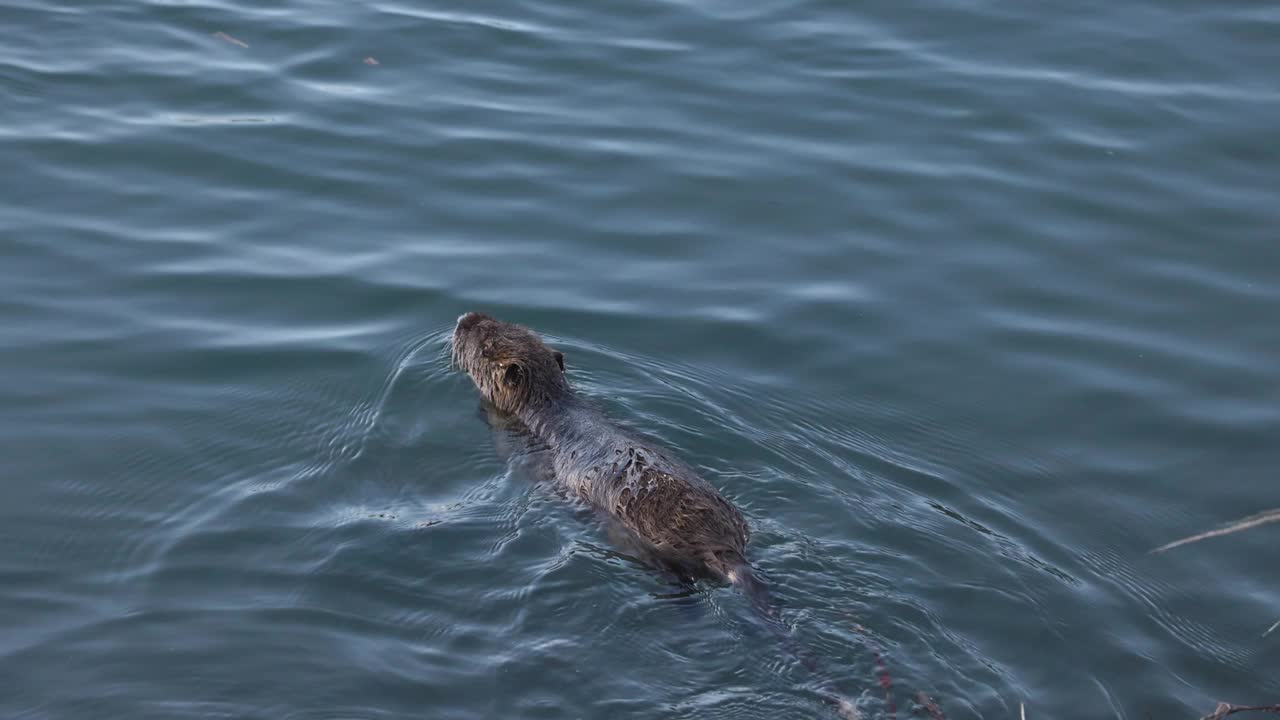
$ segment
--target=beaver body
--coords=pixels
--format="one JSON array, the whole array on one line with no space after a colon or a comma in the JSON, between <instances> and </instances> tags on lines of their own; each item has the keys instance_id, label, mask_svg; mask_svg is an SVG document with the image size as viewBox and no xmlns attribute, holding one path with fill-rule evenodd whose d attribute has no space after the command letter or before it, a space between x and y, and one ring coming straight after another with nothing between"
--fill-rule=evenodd
<instances>
[{"instance_id":1,"label":"beaver body","mask_svg":"<svg viewBox=\"0 0 1280 720\"><path fill-rule=\"evenodd\" d=\"M706 576L727 580L746 562L745 551L750 532L742 514L708 482L664 449L617 426L592 407L582 405L561 408L559 415L541 424L541 437L550 446L556 479L588 503L605 513L649 546L655 557L682 576Z\"/></svg>"},{"instance_id":2,"label":"beaver body","mask_svg":"<svg viewBox=\"0 0 1280 720\"><path fill-rule=\"evenodd\" d=\"M669 451L609 420L602 412L577 395L564 378L563 355L550 349L530 330L472 312L460 317L454 331L453 354L455 362L469 373L482 395L498 410L517 417L550 452L554 478L570 492L612 518L650 551L651 556L679 575L737 581L747 566L745 551L750 532L744 516L719 491Z\"/></svg>"}]
</instances>

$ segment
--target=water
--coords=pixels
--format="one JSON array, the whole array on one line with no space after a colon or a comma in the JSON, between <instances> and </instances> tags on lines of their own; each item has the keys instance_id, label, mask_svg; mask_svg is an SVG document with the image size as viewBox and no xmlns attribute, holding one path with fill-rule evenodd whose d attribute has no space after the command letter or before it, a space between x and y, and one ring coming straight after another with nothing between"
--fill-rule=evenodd
<instances>
[{"instance_id":1,"label":"water","mask_svg":"<svg viewBox=\"0 0 1280 720\"><path fill-rule=\"evenodd\" d=\"M1264 3L844 3L827 0L662 2L56 2L14 1L0 8L0 468L0 718L804 718L828 716L812 689L830 679L872 718L889 715L879 676L889 674L898 718L923 690L952 718L1090 718L1195 718L1221 700L1250 704L1280 700L1280 604L1280 526L1271 525L1150 556L1153 547L1280 504L1280 202L1279 11ZM444 338L454 317L471 308L534 326L566 353L572 380L621 419L658 435L742 506L756 529L751 548L800 639L823 659L825 677L813 679L754 624L744 599L720 587L673 599L661 578L615 554L601 530L501 455L468 383L446 366Z\"/></svg>"}]
</instances>

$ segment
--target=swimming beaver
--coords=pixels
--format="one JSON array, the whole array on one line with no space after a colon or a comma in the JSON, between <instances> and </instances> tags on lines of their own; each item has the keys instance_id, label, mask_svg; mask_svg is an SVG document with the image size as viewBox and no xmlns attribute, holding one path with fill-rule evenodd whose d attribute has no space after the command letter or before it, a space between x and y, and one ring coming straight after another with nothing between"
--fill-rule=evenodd
<instances>
[{"instance_id":1,"label":"swimming beaver","mask_svg":"<svg viewBox=\"0 0 1280 720\"><path fill-rule=\"evenodd\" d=\"M451 344L454 363L467 372L484 398L500 412L517 417L549 448L554 479L617 522L647 550L646 555L683 578L709 578L728 582L742 589L753 605L777 630L781 623L764 585L756 578L744 554L750 531L742 513L687 465L653 443L619 427L574 392L564 376L564 354L547 347L533 331L473 311L458 317ZM845 717L856 716L853 705L843 698L825 693ZM805 659L783 636L784 643L804 661Z\"/></svg>"}]
</instances>

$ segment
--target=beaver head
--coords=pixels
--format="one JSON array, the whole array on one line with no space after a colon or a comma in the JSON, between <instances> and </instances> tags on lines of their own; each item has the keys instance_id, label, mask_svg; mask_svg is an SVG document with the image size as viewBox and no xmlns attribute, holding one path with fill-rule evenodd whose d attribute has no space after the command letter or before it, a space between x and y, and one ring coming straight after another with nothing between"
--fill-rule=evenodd
<instances>
[{"instance_id":1,"label":"beaver head","mask_svg":"<svg viewBox=\"0 0 1280 720\"><path fill-rule=\"evenodd\" d=\"M484 314L469 312L458 317L452 340L452 356L455 363L469 375L484 398L502 412L517 415L526 410L533 410L569 393L569 387L564 377L564 357L562 353L551 349L533 332L521 326L500 321Z\"/></svg>"}]
</instances>

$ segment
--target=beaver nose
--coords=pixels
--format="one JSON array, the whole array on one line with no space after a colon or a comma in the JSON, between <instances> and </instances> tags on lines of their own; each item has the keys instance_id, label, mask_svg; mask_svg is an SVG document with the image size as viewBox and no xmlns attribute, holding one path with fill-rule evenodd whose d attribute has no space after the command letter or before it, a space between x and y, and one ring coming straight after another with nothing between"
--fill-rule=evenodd
<instances>
[{"instance_id":1,"label":"beaver nose","mask_svg":"<svg viewBox=\"0 0 1280 720\"><path fill-rule=\"evenodd\" d=\"M485 317L479 313L473 312L468 312L461 315L457 318L456 325L457 329L463 331L468 330Z\"/></svg>"}]
</instances>

